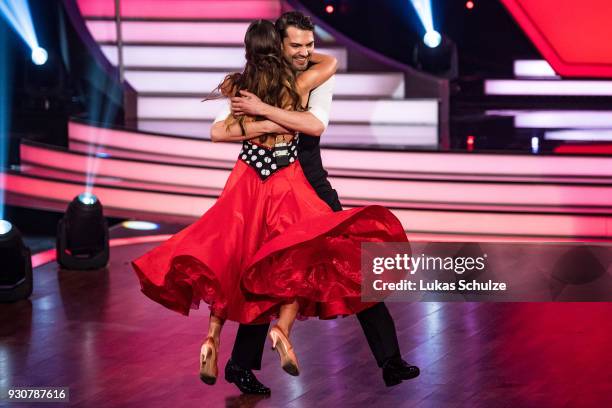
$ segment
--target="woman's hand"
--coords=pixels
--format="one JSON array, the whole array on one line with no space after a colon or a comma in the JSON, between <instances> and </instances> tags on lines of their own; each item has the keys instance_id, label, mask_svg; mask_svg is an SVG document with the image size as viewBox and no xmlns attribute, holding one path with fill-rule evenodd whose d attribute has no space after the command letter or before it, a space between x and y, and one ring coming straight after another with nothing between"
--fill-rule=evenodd
<instances>
[{"instance_id":1,"label":"woman's hand","mask_svg":"<svg viewBox=\"0 0 612 408\"><path fill-rule=\"evenodd\" d=\"M260 98L251 92L245 90L241 90L240 93L242 96L231 98L231 111L234 116L241 116L245 115L254 116L266 116L268 106L266 103L262 102Z\"/></svg>"}]
</instances>

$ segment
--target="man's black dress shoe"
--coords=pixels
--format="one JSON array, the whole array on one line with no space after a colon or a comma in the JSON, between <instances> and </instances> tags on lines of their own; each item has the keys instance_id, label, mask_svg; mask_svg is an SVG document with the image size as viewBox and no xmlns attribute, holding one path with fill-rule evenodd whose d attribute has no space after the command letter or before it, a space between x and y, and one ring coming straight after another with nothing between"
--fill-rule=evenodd
<instances>
[{"instance_id":1,"label":"man's black dress shoe","mask_svg":"<svg viewBox=\"0 0 612 408\"><path fill-rule=\"evenodd\" d=\"M270 388L265 386L258 380L250 369L245 369L237 365L230 359L227 363L225 369L225 379L230 383L234 383L242 393L246 394L269 395L271 392Z\"/></svg>"},{"instance_id":2,"label":"man's black dress shoe","mask_svg":"<svg viewBox=\"0 0 612 408\"><path fill-rule=\"evenodd\" d=\"M419 375L420 371L418 367L410 365L400 358L394 358L388 360L383 366L383 379L387 387L396 385L400 383L404 380L415 378Z\"/></svg>"}]
</instances>

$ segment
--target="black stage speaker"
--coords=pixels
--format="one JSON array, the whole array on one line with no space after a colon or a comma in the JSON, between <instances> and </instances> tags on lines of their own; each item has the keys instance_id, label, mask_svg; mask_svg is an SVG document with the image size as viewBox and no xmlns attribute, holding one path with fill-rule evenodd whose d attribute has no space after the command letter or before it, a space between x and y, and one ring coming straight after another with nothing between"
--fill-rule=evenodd
<instances>
[{"instance_id":1,"label":"black stage speaker","mask_svg":"<svg viewBox=\"0 0 612 408\"><path fill-rule=\"evenodd\" d=\"M33 288L33 280L31 260L31 250L24 244L19 230L12 225L8 231L0 235L0 302L15 302L15 301L28 298L32 294ZM10 225L7 221L1 221L6 225Z\"/></svg>"}]
</instances>

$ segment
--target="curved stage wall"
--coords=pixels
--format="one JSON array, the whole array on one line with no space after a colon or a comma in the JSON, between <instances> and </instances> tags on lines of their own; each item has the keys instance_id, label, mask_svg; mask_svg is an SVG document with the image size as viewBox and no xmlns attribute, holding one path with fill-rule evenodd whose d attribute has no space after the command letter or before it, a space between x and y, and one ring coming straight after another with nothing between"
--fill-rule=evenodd
<instances>
[{"instance_id":1,"label":"curved stage wall","mask_svg":"<svg viewBox=\"0 0 612 408\"><path fill-rule=\"evenodd\" d=\"M503 154L379 151L326 148L322 152L324 163L330 174L330 179L346 208L373 203L383 204L391 208L413 238L456 240L476 239L539 240L608 240L612 235L612 210L609 199L612 195L612 162L606 158L583 156L538 156ZM220 192L239 151L238 144L214 143L201 139L96 127L71 121L69 128L70 149L47 146L29 142L21 145L22 166L6 173L7 202L41 208L50 208L63 211L73 197L83 191L88 172L95 172L93 193L100 198L108 214L121 217L158 220L179 219L188 222L198 217L212 205Z\"/></svg>"}]
</instances>

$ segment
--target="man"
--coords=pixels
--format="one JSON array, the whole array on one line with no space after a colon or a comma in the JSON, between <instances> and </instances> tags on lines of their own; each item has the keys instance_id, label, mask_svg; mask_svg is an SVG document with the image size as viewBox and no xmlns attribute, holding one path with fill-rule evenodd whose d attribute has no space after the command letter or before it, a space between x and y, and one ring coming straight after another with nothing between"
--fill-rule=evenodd
<instances>
[{"instance_id":1,"label":"man","mask_svg":"<svg viewBox=\"0 0 612 408\"><path fill-rule=\"evenodd\" d=\"M287 130L300 132L298 155L304 174L319 196L323 200L335 211L343 210L337 194L327 179L327 173L323 167L319 148L320 137L328 124L333 92L334 76L311 92L308 105L309 110L304 112L288 111L263 103L257 96L249 92L242 91L242 97L235 97L231 99L232 112L236 115L264 116L266 120L248 123L244 130L248 138L267 133L287 133ZM384 303L380 303L357 314L358 319L379 367L381 367L384 381L387 386L399 384L403 380L417 377L420 371L417 367L408 365L401 357L394 322ZM258 381L251 370L260 370L263 351L269 324L261 325L240 325L238 331L231 357L225 368L225 377L228 382L236 384L241 392L252 394L269 394L270 390ZM309 18L298 12L286 12L276 22L276 27L281 36L283 55L298 75L309 68L310 57L314 49L314 26ZM223 123L230 111L226 110L218 115L211 129L212 140L240 140L245 137L242 130L236 125L228 131Z\"/></svg>"}]
</instances>

